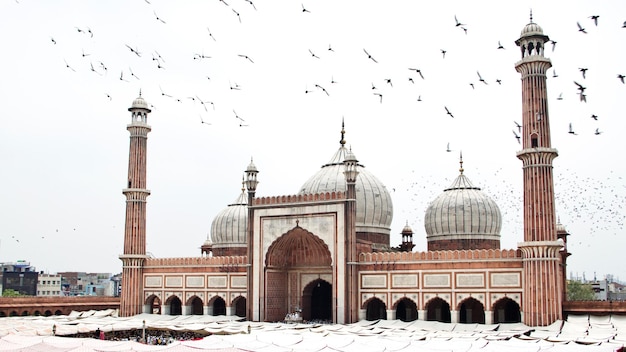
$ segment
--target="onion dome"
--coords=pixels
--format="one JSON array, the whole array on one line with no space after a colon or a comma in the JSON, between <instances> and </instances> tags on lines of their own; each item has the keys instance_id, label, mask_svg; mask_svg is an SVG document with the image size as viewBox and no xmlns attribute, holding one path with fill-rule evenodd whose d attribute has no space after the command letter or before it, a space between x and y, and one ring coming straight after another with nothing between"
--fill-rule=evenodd
<instances>
[{"instance_id":1,"label":"onion dome","mask_svg":"<svg viewBox=\"0 0 626 352\"><path fill-rule=\"evenodd\" d=\"M372 174L361 164L357 163L358 174L355 185L356 193L356 218L355 222L357 234L369 233L373 236L364 236L370 241L389 245L390 226L393 218L393 206L390 194L382 182ZM347 188L344 163L346 157L354 159L354 154L345 147L343 123L342 126L340 147L330 160L300 188L299 194L314 194L330 192L345 192ZM384 235L382 237L376 235Z\"/></svg>"},{"instance_id":2,"label":"onion dome","mask_svg":"<svg viewBox=\"0 0 626 352\"><path fill-rule=\"evenodd\" d=\"M529 36L534 35L543 35L543 30L538 24L531 22L526 25L522 30L520 36L521 37Z\"/></svg>"},{"instance_id":3,"label":"onion dome","mask_svg":"<svg viewBox=\"0 0 626 352\"><path fill-rule=\"evenodd\" d=\"M212 222L210 235L211 239L209 240L212 244L213 255L217 256L222 255L242 255L246 253L248 218L248 207L245 189L242 187L241 193L234 202L230 204L224 209L216 215Z\"/></svg>"},{"instance_id":4,"label":"onion dome","mask_svg":"<svg viewBox=\"0 0 626 352\"><path fill-rule=\"evenodd\" d=\"M500 210L495 202L482 192L480 188L474 186L463 173L462 162L461 158L460 174L448 188L430 204L426 211L424 223L427 236L428 250L492 249L500 249L500 232L502 223Z\"/></svg>"}]
</instances>

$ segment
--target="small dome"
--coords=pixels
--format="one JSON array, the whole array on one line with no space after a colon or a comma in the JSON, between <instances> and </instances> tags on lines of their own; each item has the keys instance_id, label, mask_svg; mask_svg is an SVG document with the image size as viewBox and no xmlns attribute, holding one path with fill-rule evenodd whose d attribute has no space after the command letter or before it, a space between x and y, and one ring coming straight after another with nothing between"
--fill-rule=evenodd
<instances>
[{"instance_id":1,"label":"small dome","mask_svg":"<svg viewBox=\"0 0 626 352\"><path fill-rule=\"evenodd\" d=\"M243 188L241 193L235 201L215 216L211 226L211 239L206 241L212 242L213 248L236 247L242 247L246 245L247 241L248 211L246 194Z\"/></svg>"},{"instance_id":2,"label":"small dome","mask_svg":"<svg viewBox=\"0 0 626 352\"><path fill-rule=\"evenodd\" d=\"M356 193L356 228L357 232L389 235L393 214L393 207L391 197L383 183L361 165L357 163L358 174L355 185ZM345 192L347 188L343 161L348 157L355 160L354 154L346 148L343 139L339 149L327 164L323 165L321 169L308 180L300 189L299 194L312 194L341 191Z\"/></svg>"},{"instance_id":3,"label":"small dome","mask_svg":"<svg viewBox=\"0 0 626 352\"><path fill-rule=\"evenodd\" d=\"M408 220L406 224L404 227L401 232L401 234L412 234L414 233L412 229L408 224Z\"/></svg>"},{"instance_id":4,"label":"small dome","mask_svg":"<svg viewBox=\"0 0 626 352\"><path fill-rule=\"evenodd\" d=\"M533 35L543 35L543 31L541 27L537 24L533 22L530 22L525 26L521 32L520 37L523 37Z\"/></svg>"},{"instance_id":5,"label":"small dome","mask_svg":"<svg viewBox=\"0 0 626 352\"><path fill-rule=\"evenodd\" d=\"M434 200L427 209L424 220L429 250L478 249L500 249L501 214L497 204L477 187L473 186L469 179L464 175L461 167L461 174L457 177L449 188L445 189L443 193Z\"/></svg>"},{"instance_id":6,"label":"small dome","mask_svg":"<svg viewBox=\"0 0 626 352\"><path fill-rule=\"evenodd\" d=\"M140 94L133 102L129 110L136 109L144 109L150 111L150 110L147 103L143 98L140 92Z\"/></svg>"}]
</instances>

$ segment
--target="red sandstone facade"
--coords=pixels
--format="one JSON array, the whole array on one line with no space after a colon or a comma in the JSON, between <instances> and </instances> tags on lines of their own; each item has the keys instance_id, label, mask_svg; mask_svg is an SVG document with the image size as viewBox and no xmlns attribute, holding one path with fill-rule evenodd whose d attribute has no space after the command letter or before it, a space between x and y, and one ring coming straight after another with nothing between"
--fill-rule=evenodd
<instances>
[{"instance_id":1,"label":"red sandstone facade","mask_svg":"<svg viewBox=\"0 0 626 352\"><path fill-rule=\"evenodd\" d=\"M256 198L257 170L252 162L246 171L246 187L248 192L246 247L223 248L213 253L211 244L204 245L201 251L214 257L154 259L146 257L145 238L146 164L147 115L150 111L141 97L133 102L129 162L129 186L124 190L127 200L124 254L120 256L124 266L120 315L125 316L141 313L235 315L255 321L279 321L292 312L306 320L325 320L341 323L350 323L363 319L434 320L448 322L477 323L522 322L533 326L548 325L562 317L564 258L563 242L557 242L552 173L552 161L557 154L550 146L550 140L545 73L551 64L543 55L543 46L547 38L533 22L524 28L518 43L522 48L522 59L515 67L522 75L523 123L523 150L517 154L524 164L524 240L519 249L500 249L499 239L470 239L471 232L464 232L462 242L444 241L424 252L400 252L389 248L388 229L374 230L356 223L363 211L355 184L360 178L356 157L344 148L343 131L339 155L345 155L341 166L346 189L330 192L261 198ZM403 238L401 248L412 249L413 245Z\"/></svg>"}]
</instances>

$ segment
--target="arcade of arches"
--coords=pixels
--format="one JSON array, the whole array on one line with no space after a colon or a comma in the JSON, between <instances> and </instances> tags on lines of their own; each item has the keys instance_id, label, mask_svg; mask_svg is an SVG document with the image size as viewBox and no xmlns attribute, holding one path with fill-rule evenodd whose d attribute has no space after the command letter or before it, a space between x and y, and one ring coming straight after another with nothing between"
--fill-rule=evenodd
<instances>
[{"instance_id":1,"label":"arcade of arches","mask_svg":"<svg viewBox=\"0 0 626 352\"><path fill-rule=\"evenodd\" d=\"M146 299L144 312L153 314L176 315L209 315L213 316L228 315L234 315L240 317L245 318L246 304L246 299L241 296L234 299L230 304L231 314L228 314L226 301L222 297L216 296L209 300L206 306L201 298L197 296L193 296L188 299L184 306L178 296L170 296L162 306L161 301L156 295L152 295Z\"/></svg>"},{"instance_id":2,"label":"arcade of arches","mask_svg":"<svg viewBox=\"0 0 626 352\"><path fill-rule=\"evenodd\" d=\"M484 307L482 303L471 297L465 299L459 305L456 312L451 311L450 306L446 301L437 296L426 303L423 319L429 321L435 321L447 323L452 323L455 316L454 322L463 323L477 323L484 324L486 320ZM493 306L493 323L514 323L521 322L520 306L510 298L504 297L496 302ZM413 321L418 319L418 313L417 306L414 301L406 297L399 300L395 305L395 318L404 321ZM367 311L365 315L367 320L388 319L386 305L379 299L374 297L366 301L363 308Z\"/></svg>"}]
</instances>

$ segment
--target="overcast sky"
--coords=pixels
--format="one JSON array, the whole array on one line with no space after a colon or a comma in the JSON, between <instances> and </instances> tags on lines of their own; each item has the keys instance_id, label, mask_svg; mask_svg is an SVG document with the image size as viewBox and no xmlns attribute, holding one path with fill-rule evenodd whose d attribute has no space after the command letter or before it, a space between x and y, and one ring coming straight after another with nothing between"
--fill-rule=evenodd
<instances>
[{"instance_id":1,"label":"overcast sky","mask_svg":"<svg viewBox=\"0 0 626 352\"><path fill-rule=\"evenodd\" d=\"M152 127L148 140L148 197L147 250L157 257L198 256L215 215L239 196L243 172L252 157L259 170L258 196L294 194L339 148L341 121L345 121L346 141L362 164L388 187L394 203L391 246L399 245L401 228L407 223L413 227L416 250L427 250L423 217L427 207L458 175L460 150L463 154L465 175L498 203L503 215L502 248L515 248L522 240L522 162L515 157L521 147L513 133L522 116L520 76L513 66L522 57L514 42L530 16L556 44L545 49L554 66L548 72L548 97L553 146L560 152L554 163L557 216L570 233L568 272L589 279L612 274L626 281L626 266L618 263L626 247L625 116L626 87L617 76L626 73L626 1L570 1L566 8L555 1L293 1L289 0L119 1L0 1L0 32L3 48L0 58L0 166L0 262L27 260L40 271L121 272L125 204L122 192L127 177L130 114L127 110L140 92L153 109L147 120ZM586 86L587 102L581 102L574 81ZM584 78L579 68L588 68Z\"/></svg>"}]
</instances>

